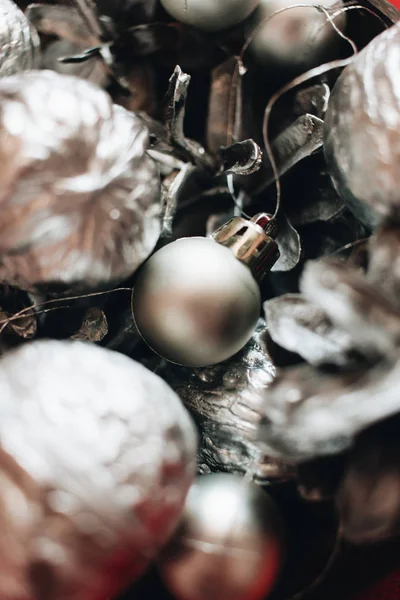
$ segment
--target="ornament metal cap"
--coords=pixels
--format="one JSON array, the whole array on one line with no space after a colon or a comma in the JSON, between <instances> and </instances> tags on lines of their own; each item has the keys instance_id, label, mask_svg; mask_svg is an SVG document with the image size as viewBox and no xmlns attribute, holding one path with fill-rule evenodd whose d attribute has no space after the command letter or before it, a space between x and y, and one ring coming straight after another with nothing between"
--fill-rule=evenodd
<instances>
[{"instance_id":1,"label":"ornament metal cap","mask_svg":"<svg viewBox=\"0 0 400 600\"><path fill-rule=\"evenodd\" d=\"M275 220L271 216L266 213L259 213L249 220L242 217L234 217L209 236L215 241L220 244L229 248L237 259L248 266L257 282L261 282L266 273L272 268L279 258L280 254L278 246L274 238L277 233L277 225Z\"/></svg>"}]
</instances>

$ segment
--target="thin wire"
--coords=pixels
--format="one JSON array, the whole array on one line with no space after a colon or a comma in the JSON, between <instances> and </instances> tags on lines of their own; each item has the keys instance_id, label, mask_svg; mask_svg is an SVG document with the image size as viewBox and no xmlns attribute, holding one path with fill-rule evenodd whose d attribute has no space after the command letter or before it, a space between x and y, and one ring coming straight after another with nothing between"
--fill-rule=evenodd
<instances>
[{"instance_id":1,"label":"thin wire","mask_svg":"<svg viewBox=\"0 0 400 600\"><path fill-rule=\"evenodd\" d=\"M268 130L270 114L274 105L281 96L292 89L316 77L335 69L348 66L354 60L354 55L344 59L340 59L333 61L312 69L302 75L297 77L283 87L273 95L267 105L264 113L263 128L263 136L266 154L271 164L276 186L276 208L273 217L275 219L280 209L281 197L281 189L279 173L268 137Z\"/></svg>"},{"instance_id":2,"label":"thin wire","mask_svg":"<svg viewBox=\"0 0 400 600\"><path fill-rule=\"evenodd\" d=\"M268 134L269 120L272 109L276 102L286 93L292 89L316 77L335 69L347 66L353 61L354 57L357 53L357 49L353 41L342 33L333 22L325 8L318 6L313 7L320 10L326 14L328 22L333 25L338 34L350 44L353 52L353 54L345 59L340 59L329 62L309 70L286 84L271 97L265 109L262 130L265 149L266 154L270 162L275 181L276 189L276 207L272 218L276 218L279 212L281 203L281 186L279 173ZM278 12L282 12L287 9L283 9Z\"/></svg>"},{"instance_id":3,"label":"thin wire","mask_svg":"<svg viewBox=\"0 0 400 600\"><path fill-rule=\"evenodd\" d=\"M28 312L34 310L36 314L42 314L45 312L50 312L51 309L43 311L36 311L36 309L42 307L61 302L77 300L110 294L122 291L127 291L132 292L132 288L122 287L111 290L99 292L95 292L87 294L53 299L29 306L11 316L6 319L0 320L0 334L4 331L5 327L11 322L25 317ZM63 307L57 307L52 310L71 308L68 305Z\"/></svg>"},{"instance_id":4,"label":"thin wire","mask_svg":"<svg viewBox=\"0 0 400 600\"><path fill-rule=\"evenodd\" d=\"M243 190L239 190L239 196L237 196L235 191L233 178L233 174L227 174L227 186L233 202L240 212L241 215L248 219L252 219L243 209L243 200L245 196Z\"/></svg>"},{"instance_id":5,"label":"thin wire","mask_svg":"<svg viewBox=\"0 0 400 600\"><path fill-rule=\"evenodd\" d=\"M238 59L243 66L244 62L244 56L249 47L257 35L267 22L279 14L296 8L313 8L319 10L325 8L319 5L308 3L298 3L278 10L273 13L261 21L255 28L247 39L241 50ZM380 21L386 29L389 28L387 24L379 14L371 9L359 4L352 4L339 8L330 18L335 18L345 12L352 10L364 11L372 15Z\"/></svg>"},{"instance_id":6,"label":"thin wire","mask_svg":"<svg viewBox=\"0 0 400 600\"><path fill-rule=\"evenodd\" d=\"M371 238L367 237L366 237L349 243L341 247L328 255L329 257L334 256L342 252L355 247L361 244L366 242Z\"/></svg>"},{"instance_id":7,"label":"thin wire","mask_svg":"<svg viewBox=\"0 0 400 600\"><path fill-rule=\"evenodd\" d=\"M342 14L345 10L341 9L330 15L326 8L321 5L316 8L324 13L324 14L336 33L345 41L349 44L352 50L354 55L358 53L358 49L353 40L342 32L335 23L334 19Z\"/></svg>"},{"instance_id":8,"label":"thin wire","mask_svg":"<svg viewBox=\"0 0 400 600\"><path fill-rule=\"evenodd\" d=\"M276 206L273 217L276 218L280 209L281 199L281 189L279 173L271 146L268 137L268 127L270 114L273 106L282 95L294 87L308 80L334 69L347 66L351 62L358 51L353 41L340 30L334 22L334 19L347 11L354 10L364 11L376 17L387 29L387 25L380 15L374 11L359 4L346 6L341 8L331 15L328 12L323 6L307 3L299 3L278 10L261 21L253 31L244 44L238 57L232 85L234 92L237 92L237 78L246 72L244 64L244 55L256 36L263 27L268 22L277 15L295 8L313 8L323 12L327 18L327 22L329 22L339 36L347 42L351 46L353 53L352 57L331 62L311 70L294 79L294 80L279 90L270 100L265 110L263 125L263 134L265 150L271 165L275 181L276 189Z\"/></svg>"}]
</instances>

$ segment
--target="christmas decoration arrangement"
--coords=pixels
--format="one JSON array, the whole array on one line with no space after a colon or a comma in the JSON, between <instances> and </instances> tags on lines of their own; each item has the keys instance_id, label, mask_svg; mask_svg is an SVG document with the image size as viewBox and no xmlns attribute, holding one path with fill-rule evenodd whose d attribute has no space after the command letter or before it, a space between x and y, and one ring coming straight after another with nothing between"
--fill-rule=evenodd
<instances>
[{"instance_id":1,"label":"christmas decoration arrangement","mask_svg":"<svg viewBox=\"0 0 400 600\"><path fill-rule=\"evenodd\" d=\"M0 480L0 597L9 600L141 600L307 600L323 582L346 546L370 546L400 536L400 193L400 12L384 0L326 0L297 3L286 0L57 0L40 3L0 0Z\"/></svg>"}]
</instances>

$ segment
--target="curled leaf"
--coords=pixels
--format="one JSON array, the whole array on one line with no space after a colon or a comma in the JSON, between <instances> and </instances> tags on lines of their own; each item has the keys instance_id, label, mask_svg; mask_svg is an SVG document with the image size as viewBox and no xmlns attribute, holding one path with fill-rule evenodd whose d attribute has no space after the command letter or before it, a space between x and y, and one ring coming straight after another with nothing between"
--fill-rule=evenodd
<instances>
[{"instance_id":1,"label":"curled leaf","mask_svg":"<svg viewBox=\"0 0 400 600\"><path fill-rule=\"evenodd\" d=\"M272 143L272 150L280 178L299 162L321 149L322 143L323 121L314 115L308 114L299 117L281 133L278 136ZM257 193L260 193L273 183L275 179L272 166L266 154L264 154L263 167L260 171L257 177Z\"/></svg>"},{"instance_id":2,"label":"curled leaf","mask_svg":"<svg viewBox=\"0 0 400 600\"><path fill-rule=\"evenodd\" d=\"M222 163L221 168L225 174L232 173L239 175L249 175L255 172L260 168L262 159L262 153L260 147L252 140L244 140L244 141L236 143L226 148L220 148L219 155Z\"/></svg>"},{"instance_id":3,"label":"curled leaf","mask_svg":"<svg viewBox=\"0 0 400 600\"><path fill-rule=\"evenodd\" d=\"M274 272L285 272L294 269L298 264L300 260L302 250L300 236L289 220L285 215L282 214L277 217L278 228L276 238L280 253L280 257L271 270Z\"/></svg>"},{"instance_id":4,"label":"curled leaf","mask_svg":"<svg viewBox=\"0 0 400 600\"><path fill-rule=\"evenodd\" d=\"M102 341L108 332L108 324L107 319L103 311L98 308L94 307L88 309L85 314L82 324L78 331L70 338L70 340L91 342L94 343Z\"/></svg>"},{"instance_id":5,"label":"curled leaf","mask_svg":"<svg viewBox=\"0 0 400 600\"><path fill-rule=\"evenodd\" d=\"M169 142L183 152L183 157L189 160L198 166L208 169L213 169L215 166L213 158L209 156L202 146L195 141L185 137L184 130L184 119L185 115L186 99L191 78L188 74L184 73L180 67L176 66L174 72L171 77L165 99L165 112L164 116Z\"/></svg>"},{"instance_id":6,"label":"curled leaf","mask_svg":"<svg viewBox=\"0 0 400 600\"><path fill-rule=\"evenodd\" d=\"M179 200L179 194L190 175L194 172L195 168L192 164L188 163L179 170L174 172L168 177L163 180L163 189L162 198L163 208L162 231L161 235L164 237L168 237L172 235L173 223Z\"/></svg>"}]
</instances>

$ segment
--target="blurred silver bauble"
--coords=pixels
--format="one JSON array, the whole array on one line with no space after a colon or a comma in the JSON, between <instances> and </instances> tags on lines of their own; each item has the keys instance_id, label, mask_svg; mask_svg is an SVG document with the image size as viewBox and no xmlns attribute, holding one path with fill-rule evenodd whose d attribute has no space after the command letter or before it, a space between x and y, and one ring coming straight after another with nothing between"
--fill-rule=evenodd
<instances>
[{"instance_id":1,"label":"blurred silver bauble","mask_svg":"<svg viewBox=\"0 0 400 600\"><path fill-rule=\"evenodd\" d=\"M160 180L157 167L146 152L149 142L148 130L139 117L112 103L110 97L96 86L82 79L49 71L32 71L0 80L0 280L32 291L51 284L64 288L90 288L118 283L131 275L153 250L160 233Z\"/></svg>"},{"instance_id":2,"label":"blurred silver bauble","mask_svg":"<svg viewBox=\"0 0 400 600\"><path fill-rule=\"evenodd\" d=\"M38 66L40 46L39 36L35 30L29 23L26 17L16 4L10 0L0 0L0 77L32 69Z\"/></svg>"},{"instance_id":3,"label":"blurred silver bauble","mask_svg":"<svg viewBox=\"0 0 400 600\"><path fill-rule=\"evenodd\" d=\"M160 566L161 572L166 584L178 600L260 600L266 596L275 584L282 561L283 549L280 518L271 499L261 488L236 476L224 474L214 474L199 477L189 492L180 528L166 552Z\"/></svg>"},{"instance_id":4,"label":"blurred silver bauble","mask_svg":"<svg viewBox=\"0 0 400 600\"><path fill-rule=\"evenodd\" d=\"M263 415L264 393L275 377L275 369L262 338L268 332L265 323L261 318L255 333L243 350L228 360L215 366L192 369L167 363L159 373L177 393L197 423L200 433L199 456L199 471L205 473L211 471L226 471L232 473L243 473L251 468L254 478L260 481L267 481L271 479L284 479L290 477L292 472L291 467L269 457L263 451L257 439L258 429Z\"/></svg>"},{"instance_id":5,"label":"blurred silver bauble","mask_svg":"<svg viewBox=\"0 0 400 600\"><path fill-rule=\"evenodd\" d=\"M334 29L324 13L313 6L292 8L274 16L260 27L249 47L249 51L257 62L265 68L283 73L287 72L291 74L303 72L316 66L334 57L339 50L342 39ZM260 7L256 13L253 22L253 29L265 19L271 16L275 12L296 4L293 0L261 0ZM343 7L342 0L314 0L310 3L324 7L331 15ZM335 24L342 32L346 23L346 14L342 13L333 20Z\"/></svg>"},{"instance_id":6,"label":"blurred silver bauble","mask_svg":"<svg viewBox=\"0 0 400 600\"><path fill-rule=\"evenodd\" d=\"M248 342L256 326L261 307L261 298L258 285L249 267L239 261L229 249L210 238L193 237L180 239L166 246L153 255L144 266L139 274L133 293L132 302L133 315L139 331L146 343L159 355L174 363L196 367L219 363L234 355Z\"/></svg>"},{"instance_id":7,"label":"blurred silver bauble","mask_svg":"<svg viewBox=\"0 0 400 600\"><path fill-rule=\"evenodd\" d=\"M199 29L210 32L214 32L230 28L240 23L248 17L255 9L261 0L161 0L161 3L170 15L181 22Z\"/></svg>"},{"instance_id":8,"label":"blurred silver bauble","mask_svg":"<svg viewBox=\"0 0 400 600\"><path fill-rule=\"evenodd\" d=\"M382 216L388 216L398 221L400 217L400 22L373 39L354 59L350 65L346 67L337 81L330 98L325 120L324 135L324 151L328 168L337 191L356 215L367 225L374 227Z\"/></svg>"},{"instance_id":9,"label":"blurred silver bauble","mask_svg":"<svg viewBox=\"0 0 400 600\"><path fill-rule=\"evenodd\" d=\"M0 598L41 600L45 598L74 600L108 598L122 592L127 583L138 576L169 538L176 526L195 472L196 437L194 428L178 397L159 377L125 356L82 342L41 341L30 343L0 360L0 436L1 440L0 459Z\"/></svg>"}]
</instances>

